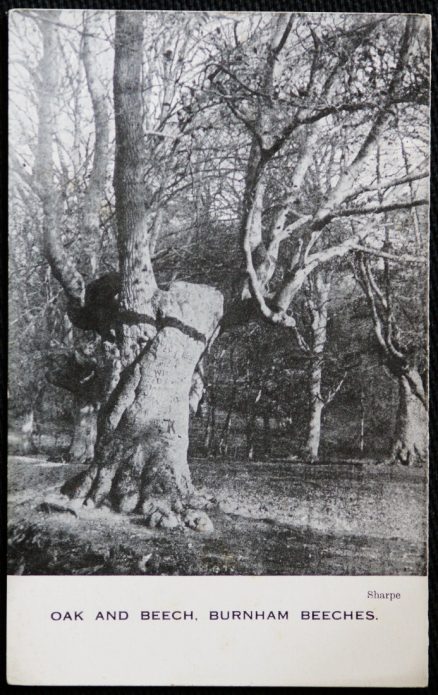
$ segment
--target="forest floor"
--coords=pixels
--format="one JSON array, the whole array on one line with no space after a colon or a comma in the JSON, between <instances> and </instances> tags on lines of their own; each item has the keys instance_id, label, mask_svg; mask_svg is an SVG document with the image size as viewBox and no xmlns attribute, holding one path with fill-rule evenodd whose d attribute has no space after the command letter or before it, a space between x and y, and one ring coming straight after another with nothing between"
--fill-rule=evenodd
<instances>
[{"instance_id":1,"label":"forest floor","mask_svg":"<svg viewBox=\"0 0 438 695\"><path fill-rule=\"evenodd\" d=\"M105 509L54 511L41 505L50 493L56 494L64 481L82 467L45 461L42 457L31 458L12 456L9 461L9 574L93 574L98 575L139 574L192 575L316 575L418 575L426 572L427 484L425 470L363 462L309 464L287 461L254 462L195 459L190 462L195 486L214 492L219 507L209 513L215 527L214 532L202 533L188 529L164 530L148 528L140 515L124 516Z\"/></svg>"}]
</instances>

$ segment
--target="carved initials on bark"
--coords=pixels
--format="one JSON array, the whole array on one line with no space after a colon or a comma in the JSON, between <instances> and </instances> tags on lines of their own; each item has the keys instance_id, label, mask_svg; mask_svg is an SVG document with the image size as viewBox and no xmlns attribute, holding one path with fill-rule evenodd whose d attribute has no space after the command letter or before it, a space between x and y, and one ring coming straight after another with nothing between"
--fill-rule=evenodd
<instances>
[{"instance_id":1,"label":"carved initials on bark","mask_svg":"<svg viewBox=\"0 0 438 695\"><path fill-rule=\"evenodd\" d=\"M167 433L170 433L175 434L175 422L174 420L165 418L163 422L167 422Z\"/></svg>"}]
</instances>

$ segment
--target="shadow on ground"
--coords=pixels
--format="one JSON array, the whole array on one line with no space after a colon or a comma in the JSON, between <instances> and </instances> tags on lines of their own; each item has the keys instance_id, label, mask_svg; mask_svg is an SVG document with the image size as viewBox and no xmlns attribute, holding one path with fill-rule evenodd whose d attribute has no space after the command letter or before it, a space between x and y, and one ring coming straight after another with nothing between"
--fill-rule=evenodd
<instances>
[{"instance_id":1,"label":"shadow on ground","mask_svg":"<svg viewBox=\"0 0 438 695\"><path fill-rule=\"evenodd\" d=\"M197 460L192 462L193 477L198 486L213 490L220 505L210 515L216 527L213 533L203 534L189 529L165 530L148 529L139 515L124 516L106 510L54 511L41 505L49 491L57 491L64 480L79 468L68 465L52 464L41 460L11 457L9 468L9 536L8 571L12 574L64 574L273 575L418 575L426 572L426 477L424 471L363 463L316 465L286 462L233 462Z\"/></svg>"}]
</instances>

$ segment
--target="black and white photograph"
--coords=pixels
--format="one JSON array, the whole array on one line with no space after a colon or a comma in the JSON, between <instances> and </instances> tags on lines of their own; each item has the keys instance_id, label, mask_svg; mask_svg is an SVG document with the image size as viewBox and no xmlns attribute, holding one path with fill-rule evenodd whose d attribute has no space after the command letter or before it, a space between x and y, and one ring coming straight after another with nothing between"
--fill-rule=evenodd
<instances>
[{"instance_id":1,"label":"black and white photograph","mask_svg":"<svg viewBox=\"0 0 438 695\"><path fill-rule=\"evenodd\" d=\"M22 9L9 14L9 199L8 574L13 575L262 575L426 576L427 572L428 474L428 324L431 17L418 14L60 10Z\"/></svg>"}]
</instances>

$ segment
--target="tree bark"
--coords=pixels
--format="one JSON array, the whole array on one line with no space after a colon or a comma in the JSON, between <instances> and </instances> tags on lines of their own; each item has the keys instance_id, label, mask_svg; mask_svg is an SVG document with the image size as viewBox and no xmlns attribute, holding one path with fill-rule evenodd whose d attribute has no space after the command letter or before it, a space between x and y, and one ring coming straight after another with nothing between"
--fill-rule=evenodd
<instances>
[{"instance_id":1,"label":"tree bark","mask_svg":"<svg viewBox=\"0 0 438 695\"><path fill-rule=\"evenodd\" d=\"M312 462L317 461L319 452L321 432L321 423L322 413L324 405L321 399L320 393L321 377L321 368L313 368L311 377L310 394L311 400L307 436L305 447L305 452L306 458Z\"/></svg>"},{"instance_id":2,"label":"tree bark","mask_svg":"<svg viewBox=\"0 0 438 695\"><path fill-rule=\"evenodd\" d=\"M427 461L428 451L428 414L425 406L424 391L420 375L416 370L411 369L408 375L399 376L399 402L391 458L392 463L400 463L404 465L419 465Z\"/></svg>"},{"instance_id":3,"label":"tree bark","mask_svg":"<svg viewBox=\"0 0 438 695\"><path fill-rule=\"evenodd\" d=\"M428 416L426 395L421 377L416 367L409 365L409 360L406 349L400 346L397 337L399 331L394 319L390 298L390 286L387 280L384 293L379 287L368 263L361 258L359 267L362 286L366 294L371 311L374 328L379 347L383 354L388 368L392 375L399 381L399 405L397 413L393 444L389 461L393 463L401 463L405 465L416 465L428 460Z\"/></svg>"},{"instance_id":4,"label":"tree bark","mask_svg":"<svg viewBox=\"0 0 438 695\"><path fill-rule=\"evenodd\" d=\"M322 375L322 367L327 335L328 306L330 287L330 275L320 271L309 281L310 293L308 300L308 306L312 319L311 323L313 356L310 364L309 375L309 417L306 442L304 450L307 458L312 462L318 460L321 432L321 422L322 414L325 404L321 393Z\"/></svg>"},{"instance_id":5,"label":"tree bark","mask_svg":"<svg viewBox=\"0 0 438 695\"><path fill-rule=\"evenodd\" d=\"M253 413L247 413L246 420L246 426L245 430L246 436L246 453L248 460L252 461L254 458L254 440L256 419L256 415Z\"/></svg>"},{"instance_id":6,"label":"tree bark","mask_svg":"<svg viewBox=\"0 0 438 695\"><path fill-rule=\"evenodd\" d=\"M71 346L71 353L61 352L52 356L48 363L49 368L46 374L47 381L57 387L69 391L73 396L73 431L69 454L70 462L78 464L84 464L93 460L97 431L97 420L99 408L107 393L107 373L109 365L109 359L103 360L101 355L104 351L100 345L93 353L76 350ZM72 337L67 340L67 347L69 347L68 342L74 343ZM68 327L69 322L67 318L65 323Z\"/></svg>"},{"instance_id":7,"label":"tree bark","mask_svg":"<svg viewBox=\"0 0 438 695\"><path fill-rule=\"evenodd\" d=\"M58 49L55 25L59 13L52 11L50 22L41 21L39 25L43 41L43 52L39 67L41 86L37 107L38 117L38 134L33 177L36 190L41 200L43 211L43 232L44 254L50 266L52 274L61 284L71 305L75 307L83 306L85 294L85 283L74 262L66 252L59 231L58 196L55 189L53 178L53 142L56 131L56 127L53 98L57 91L58 81L57 65L58 61Z\"/></svg>"},{"instance_id":8,"label":"tree bark","mask_svg":"<svg viewBox=\"0 0 438 695\"><path fill-rule=\"evenodd\" d=\"M365 438L365 401L364 397L363 386L361 386L360 407L360 425L359 446L359 450L362 457L364 452Z\"/></svg>"},{"instance_id":9,"label":"tree bark","mask_svg":"<svg viewBox=\"0 0 438 695\"><path fill-rule=\"evenodd\" d=\"M160 327L155 337L122 374L119 382L101 416L95 459L89 470L64 485L63 492L73 498L84 499L87 505L99 505L105 502L120 512L142 511L151 526L173 527L183 522L190 524L195 523L190 512L190 498L194 492L187 460L189 413L189 397L194 371L210 337L214 332L222 314L222 296L216 289L176 281L167 292L157 290L157 303L161 310ZM205 518L199 517L204 525Z\"/></svg>"},{"instance_id":10,"label":"tree bark","mask_svg":"<svg viewBox=\"0 0 438 695\"><path fill-rule=\"evenodd\" d=\"M105 504L120 512L141 512L149 525L170 528L185 524L198 530L211 530L213 524L200 509L199 499L193 504L194 491L187 460L189 421L189 403L195 369L214 336L223 312L223 295L214 288L176 281L165 291L157 287L151 261L149 217L145 201L144 177L147 161L142 124L143 104L142 78L143 36L142 18L133 13L116 13L114 80L114 94L116 133L116 150L114 180L120 274L119 302L113 320L119 356L120 378L99 414L97 441L94 460L89 469L66 483L62 489L63 493L89 506Z\"/></svg>"},{"instance_id":11,"label":"tree bark","mask_svg":"<svg viewBox=\"0 0 438 695\"><path fill-rule=\"evenodd\" d=\"M88 248L88 259L93 277L97 266L98 247L100 242L100 212L105 197L109 152L109 128L110 120L107 96L102 80L99 74L98 65L93 51L99 50L100 44L99 40L102 36L100 12L85 12L84 17L84 30L81 55L85 71L88 90L92 104L95 134L93 160L89 181L83 200L83 230Z\"/></svg>"},{"instance_id":12,"label":"tree bark","mask_svg":"<svg viewBox=\"0 0 438 695\"><path fill-rule=\"evenodd\" d=\"M216 407L214 402L210 402L208 408L208 413L207 422L204 440L204 449L207 456L214 455L215 450L216 426Z\"/></svg>"},{"instance_id":13,"label":"tree bark","mask_svg":"<svg viewBox=\"0 0 438 695\"><path fill-rule=\"evenodd\" d=\"M35 423L34 422L34 412L33 407L26 415L23 423L21 427L21 434L20 449L23 454L28 454L34 452L34 444L33 440Z\"/></svg>"},{"instance_id":14,"label":"tree bark","mask_svg":"<svg viewBox=\"0 0 438 695\"><path fill-rule=\"evenodd\" d=\"M69 459L70 463L79 464L87 464L94 460L94 451L97 434L97 425L98 409L95 404L78 399L76 399L75 406L75 411L74 426L72 440L69 451Z\"/></svg>"},{"instance_id":15,"label":"tree bark","mask_svg":"<svg viewBox=\"0 0 438 695\"><path fill-rule=\"evenodd\" d=\"M226 455L228 450L228 442L231 422L237 389L234 385L231 395L230 401L228 405L227 411L223 427L221 433L218 447L220 455Z\"/></svg>"},{"instance_id":16,"label":"tree bark","mask_svg":"<svg viewBox=\"0 0 438 695\"><path fill-rule=\"evenodd\" d=\"M263 431L264 451L265 457L268 458L271 453L271 436L270 419L269 414L263 414Z\"/></svg>"}]
</instances>

